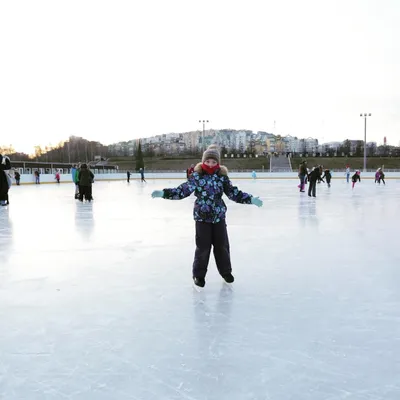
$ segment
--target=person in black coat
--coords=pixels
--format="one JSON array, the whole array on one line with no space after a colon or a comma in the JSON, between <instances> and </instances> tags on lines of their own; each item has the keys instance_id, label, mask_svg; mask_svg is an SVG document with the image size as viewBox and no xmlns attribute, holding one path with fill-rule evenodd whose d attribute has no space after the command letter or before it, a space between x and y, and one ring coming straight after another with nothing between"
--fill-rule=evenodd
<instances>
[{"instance_id":1,"label":"person in black coat","mask_svg":"<svg viewBox=\"0 0 400 400\"><path fill-rule=\"evenodd\" d=\"M315 166L312 171L308 174L309 186L308 192L308 196L312 197L310 196L316 197L316 185L317 181L321 181L324 182L321 177L320 168L317 166Z\"/></svg>"},{"instance_id":2,"label":"person in black coat","mask_svg":"<svg viewBox=\"0 0 400 400\"><path fill-rule=\"evenodd\" d=\"M357 181L361 182L360 173L360 172L358 169L355 174L352 177L352 189L354 189L355 184Z\"/></svg>"},{"instance_id":3,"label":"person in black coat","mask_svg":"<svg viewBox=\"0 0 400 400\"><path fill-rule=\"evenodd\" d=\"M19 186L20 184L20 173L17 171L14 172L14 176L16 183L16 185Z\"/></svg>"},{"instance_id":4,"label":"person in black coat","mask_svg":"<svg viewBox=\"0 0 400 400\"><path fill-rule=\"evenodd\" d=\"M8 196L9 186L9 182L6 175L6 171L11 169L11 164L10 160L8 156L2 155L0 153L0 205L5 207L8 203L9 205Z\"/></svg>"},{"instance_id":5,"label":"person in black coat","mask_svg":"<svg viewBox=\"0 0 400 400\"><path fill-rule=\"evenodd\" d=\"M94 180L94 174L90 170L87 165L88 164L82 164L80 169L78 173L79 189L79 199L82 203L85 196L85 200L90 202L93 200L92 193L92 184Z\"/></svg>"},{"instance_id":6,"label":"person in black coat","mask_svg":"<svg viewBox=\"0 0 400 400\"><path fill-rule=\"evenodd\" d=\"M326 179L326 181L329 188L330 186L330 184L332 176L330 170L328 169L327 168L324 172L324 174L321 179L322 181L325 177Z\"/></svg>"}]
</instances>

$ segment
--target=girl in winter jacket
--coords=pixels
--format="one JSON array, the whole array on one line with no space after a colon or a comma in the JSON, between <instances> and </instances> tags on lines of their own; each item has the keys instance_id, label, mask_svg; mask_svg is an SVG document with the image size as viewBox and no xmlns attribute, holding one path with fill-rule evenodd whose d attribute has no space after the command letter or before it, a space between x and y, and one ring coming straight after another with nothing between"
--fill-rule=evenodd
<instances>
[{"instance_id":1,"label":"girl in winter jacket","mask_svg":"<svg viewBox=\"0 0 400 400\"><path fill-rule=\"evenodd\" d=\"M188 181L175 188L171 189L157 190L152 193L152 198L159 197L171 200L181 200L194 193L196 197L193 214L196 225L196 248L192 274L195 285L204 287L211 249L214 248L214 255L219 273L227 283L232 283L234 279L231 266L229 242L225 219L227 208L222 198L224 193L230 200L243 204L253 204L261 208L263 202L258 198L241 191L237 187L233 186L228 176L228 171L226 167L220 165L220 154L216 146L211 146L203 153L202 163L198 163Z\"/></svg>"}]
</instances>

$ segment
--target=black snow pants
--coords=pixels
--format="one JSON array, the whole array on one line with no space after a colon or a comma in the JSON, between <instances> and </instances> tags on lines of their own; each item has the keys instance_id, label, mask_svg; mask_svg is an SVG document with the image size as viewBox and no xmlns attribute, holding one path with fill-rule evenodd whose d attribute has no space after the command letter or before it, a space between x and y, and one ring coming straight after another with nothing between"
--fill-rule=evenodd
<instances>
[{"instance_id":1,"label":"black snow pants","mask_svg":"<svg viewBox=\"0 0 400 400\"><path fill-rule=\"evenodd\" d=\"M200 222L196 222L196 244L195 257L193 265L193 277L203 278L206 276L211 249L212 245L217 268L221 276L231 273L232 269L231 267L229 242L226 225L226 221L223 220L216 224Z\"/></svg>"},{"instance_id":2,"label":"black snow pants","mask_svg":"<svg viewBox=\"0 0 400 400\"><path fill-rule=\"evenodd\" d=\"M82 201L85 196L85 200L90 201L92 200L92 187L90 186L79 186L79 200Z\"/></svg>"},{"instance_id":3,"label":"black snow pants","mask_svg":"<svg viewBox=\"0 0 400 400\"><path fill-rule=\"evenodd\" d=\"M316 197L316 181L312 180L313 181L309 181L309 185L308 194L310 196Z\"/></svg>"}]
</instances>

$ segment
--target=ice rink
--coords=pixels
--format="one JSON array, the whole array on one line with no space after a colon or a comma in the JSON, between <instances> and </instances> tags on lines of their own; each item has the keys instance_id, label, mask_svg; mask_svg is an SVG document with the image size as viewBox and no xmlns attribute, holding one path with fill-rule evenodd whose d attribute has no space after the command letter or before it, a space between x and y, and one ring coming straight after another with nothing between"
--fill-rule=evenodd
<instances>
[{"instance_id":1,"label":"ice rink","mask_svg":"<svg viewBox=\"0 0 400 400\"><path fill-rule=\"evenodd\" d=\"M94 203L82 204L73 199L73 184L11 187L9 207L0 207L0 400L288 400L400 400L400 181L388 180L386 186L376 186L372 180L364 180L353 189L345 181L333 180L331 189L318 184L316 200L299 191L295 180L235 180L238 187L264 199L264 208L235 204L226 199L228 210L227 220L235 282L231 288L223 283L211 261L204 290L200 293L193 289L191 275L194 246L193 197L176 202L150 198L152 190L175 186L181 181L156 180L143 185L138 182L96 182L93 188Z\"/></svg>"}]
</instances>

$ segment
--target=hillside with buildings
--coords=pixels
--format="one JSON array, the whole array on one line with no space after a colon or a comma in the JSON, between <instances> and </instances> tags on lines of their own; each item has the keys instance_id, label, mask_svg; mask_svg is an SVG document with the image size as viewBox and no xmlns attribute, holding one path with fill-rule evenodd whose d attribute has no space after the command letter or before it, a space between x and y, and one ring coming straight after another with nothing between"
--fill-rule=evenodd
<instances>
[{"instance_id":1,"label":"hillside with buildings","mask_svg":"<svg viewBox=\"0 0 400 400\"><path fill-rule=\"evenodd\" d=\"M324 156L328 157L339 156L362 156L364 151L364 142L360 140L346 140L342 142L319 143L318 139L312 138L300 138L288 135L283 136L261 131L255 132L248 130L236 130L228 129L214 130L210 129L204 132L198 131L164 134L146 138L140 139L144 154L148 157L198 155L209 145L213 143L219 145L222 154L235 155L248 155L287 154L302 156ZM113 144L108 146L108 156L135 156L139 139ZM367 156L400 156L400 147L386 145L378 146L376 142L367 142Z\"/></svg>"}]
</instances>

